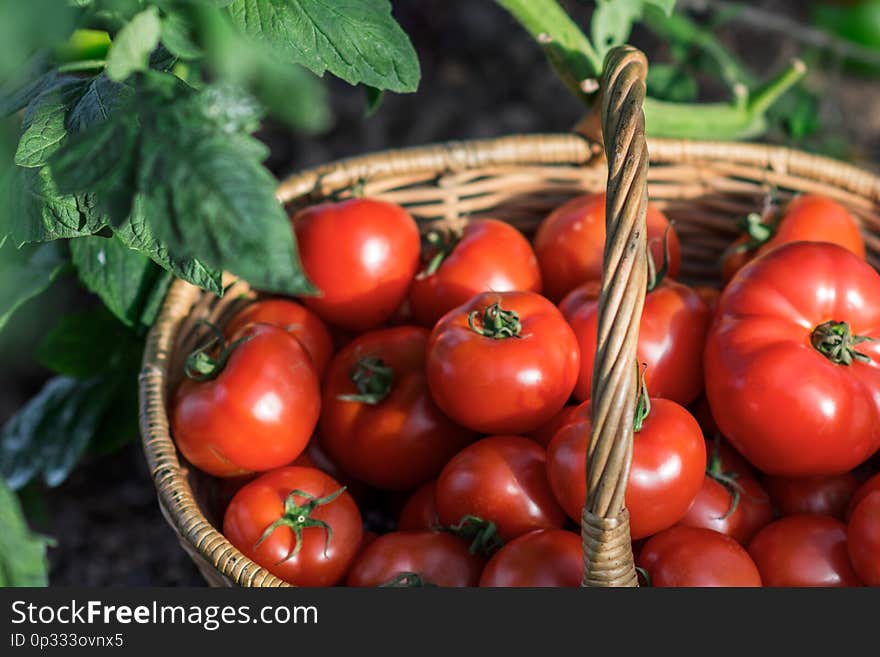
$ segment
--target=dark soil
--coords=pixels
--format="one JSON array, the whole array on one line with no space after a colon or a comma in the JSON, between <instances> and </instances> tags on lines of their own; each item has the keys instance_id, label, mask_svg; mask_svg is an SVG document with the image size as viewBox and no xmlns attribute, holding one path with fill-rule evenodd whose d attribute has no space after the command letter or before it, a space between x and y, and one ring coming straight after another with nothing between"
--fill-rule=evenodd
<instances>
[{"instance_id":1,"label":"dark soil","mask_svg":"<svg viewBox=\"0 0 880 657\"><path fill-rule=\"evenodd\" d=\"M273 150L269 165L279 175L353 154L452 139L480 138L520 132L566 131L577 121L583 110L550 72L539 50L512 20L491 1L399 0L394 3L395 14L411 36L421 59L423 75L419 93L405 96L388 95L376 116L363 120L364 100L362 91L328 79L335 122L330 132L319 137L297 138L280 128L268 126L261 134ZM89 459L59 488L45 492L46 531L57 539L58 545L50 551L52 584L102 586L157 585L198 585L203 581L161 516L139 444L134 442L117 455ZM880 86L876 81L841 77L828 87L831 101L823 110L835 125L846 125L848 135L859 134L860 155L877 160L880 126L876 109L880 100ZM38 328L17 337L16 348L2 348L4 363L0 381L0 419L5 417L37 389L46 372L35 368L30 358L34 341L53 318L30 317ZM725 32L725 39L737 44L760 74L779 69L779 62L793 53L791 43L747 29ZM77 307L83 301L63 287L56 307ZM635 35L652 59L663 55L645 35ZM583 24L590 13L589 3L570 3ZM798 3L764 3L777 11L786 6L797 12ZM831 84L826 78L817 78L816 84Z\"/></svg>"}]
</instances>

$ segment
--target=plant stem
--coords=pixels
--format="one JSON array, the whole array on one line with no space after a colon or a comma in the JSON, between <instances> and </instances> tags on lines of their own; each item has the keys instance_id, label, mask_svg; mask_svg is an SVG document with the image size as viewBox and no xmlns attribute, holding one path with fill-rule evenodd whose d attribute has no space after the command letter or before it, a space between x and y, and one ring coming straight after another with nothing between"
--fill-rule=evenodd
<instances>
[{"instance_id":1,"label":"plant stem","mask_svg":"<svg viewBox=\"0 0 880 657\"><path fill-rule=\"evenodd\" d=\"M93 59L89 60L73 61L60 65L57 70L60 72L77 72L103 69L106 63L105 59Z\"/></svg>"}]
</instances>

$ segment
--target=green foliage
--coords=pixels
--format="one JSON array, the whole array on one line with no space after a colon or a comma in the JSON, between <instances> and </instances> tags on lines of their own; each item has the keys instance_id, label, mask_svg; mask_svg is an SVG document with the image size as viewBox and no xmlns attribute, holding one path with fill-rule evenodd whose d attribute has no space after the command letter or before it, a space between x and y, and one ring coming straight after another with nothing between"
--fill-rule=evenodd
<instances>
[{"instance_id":1,"label":"green foliage","mask_svg":"<svg viewBox=\"0 0 880 657\"><path fill-rule=\"evenodd\" d=\"M106 69L107 76L113 81L123 81L134 73L148 69L150 55L159 43L161 26L158 10L155 6L151 6L134 16L118 33L112 43L107 54Z\"/></svg>"},{"instance_id":2,"label":"green foliage","mask_svg":"<svg viewBox=\"0 0 880 657\"><path fill-rule=\"evenodd\" d=\"M0 478L0 587L46 586L48 565L46 557L46 547L52 543L48 538L32 533L23 516L21 505L14 492Z\"/></svg>"},{"instance_id":3,"label":"green foliage","mask_svg":"<svg viewBox=\"0 0 880 657\"><path fill-rule=\"evenodd\" d=\"M58 244L49 244L18 249L6 239L6 243L0 246L0 330L6 324L10 316L22 305L45 290L66 266L66 260Z\"/></svg>"}]
</instances>

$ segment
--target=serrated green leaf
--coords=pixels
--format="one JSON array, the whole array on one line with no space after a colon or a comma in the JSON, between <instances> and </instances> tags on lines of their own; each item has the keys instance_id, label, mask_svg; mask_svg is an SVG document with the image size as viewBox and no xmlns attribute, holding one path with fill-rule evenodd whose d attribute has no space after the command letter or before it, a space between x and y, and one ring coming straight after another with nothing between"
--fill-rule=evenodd
<instances>
[{"instance_id":1,"label":"serrated green leaf","mask_svg":"<svg viewBox=\"0 0 880 657\"><path fill-rule=\"evenodd\" d=\"M57 150L67 133L65 125L67 106L61 103L45 103L40 105L26 121L23 126L24 130L20 139L14 160L16 165L30 168L43 166L51 155Z\"/></svg>"},{"instance_id":2,"label":"serrated green leaf","mask_svg":"<svg viewBox=\"0 0 880 657\"><path fill-rule=\"evenodd\" d=\"M78 238L70 241L71 258L81 281L89 290L98 295L110 311L125 324L130 327L149 326L152 322L169 280L165 272L146 256L128 247L117 237L90 236Z\"/></svg>"},{"instance_id":3,"label":"serrated green leaf","mask_svg":"<svg viewBox=\"0 0 880 657\"><path fill-rule=\"evenodd\" d=\"M0 247L0 331L14 312L24 303L45 291L63 269L66 262L59 244L47 244L36 247L25 246L17 250L10 240L6 240Z\"/></svg>"},{"instance_id":4,"label":"serrated green leaf","mask_svg":"<svg viewBox=\"0 0 880 657\"><path fill-rule=\"evenodd\" d=\"M47 586L48 562L46 555L46 547L52 544L52 540L34 533L29 528L23 515L21 505L17 497L4 480L0 478L0 587Z\"/></svg>"},{"instance_id":5,"label":"serrated green leaf","mask_svg":"<svg viewBox=\"0 0 880 657\"><path fill-rule=\"evenodd\" d=\"M98 123L108 121L112 113L124 105L130 98L133 92L132 88L124 84L110 80L104 73L96 76L89 81L80 97L71 107L67 121L68 130L74 134L85 130Z\"/></svg>"},{"instance_id":6,"label":"serrated green leaf","mask_svg":"<svg viewBox=\"0 0 880 657\"><path fill-rule=\"evenodd\" d=\"M228 9L236 26L255 41L266 41L279 53L321 75L328 71L351 84L363 83L377 88L400 92L416 91L420 74L418 59L409 38L392 16L389 0L340 0L333 2L326 0L234 0Z\"/></svg>"},{"instance_id":7,"label":"serrated green leaf","mask_svg":"<svg viewBox=\"0 0 880 657\"><path fill-rule=\"evenodd\" d=\"M13 490L20 488L40 473L47 485L54 487L63 482L86 449L113 396L114 389L102 376L81 380L60 376L49 380L38 394L34 397L7 422L0 433L0 474Z\"/></svg>"},{"instance_id":8,"label":"serrated green leaf","mask_svg":"<svg viewBox=\"0 0 880 657\"><path fill-rule=\"evenodd\" d=\"M132 73L145 70L148 66L150 54L159 43L161 32L161 27L158 10L155 6L151 6L134 16L131 21L124 26L115 37L108 52L105 71L110 80L121 81L129 77Z\"/></svg>"},{"instance_id":9,"label":"serrated green leaf","mask_svg":"<svg viewBox=\"0 0 880 657\"><path fill-rule=\"evenodd\" d=\"M42 365L58 374L80 379L90 378L122 366L130 366L132 359L136 363L142 350L142 343L135 334L118 320L105 307L101 306L88 312L64 315L42 340L37 349L37 358Z\"/></svg>"},{"instance_id":10,"label":"serrated green leaf","mask_svg":"<svg viewBox=\"0 0 880 657\"><path fill-rule=\"evenodd\" d=\"M3 89L0 93L0 117L8 116L26 107L35 99L43 93L55 88L63 77L54 70L43 74L21 85Z\"/></svg>"},{"instance_id":11,"label":"serrated green leaf","mask_svg":"<svg viewBox=\"0 0 880 657\"><path fill-rule=\"evenodd\" d=\"M199 59L204 55L203 49L194 41L191 25L187 19L178 12L170 12L161 18L161 41L171 54L179 58L188 60Z\"/></svg>"}]
</instances>

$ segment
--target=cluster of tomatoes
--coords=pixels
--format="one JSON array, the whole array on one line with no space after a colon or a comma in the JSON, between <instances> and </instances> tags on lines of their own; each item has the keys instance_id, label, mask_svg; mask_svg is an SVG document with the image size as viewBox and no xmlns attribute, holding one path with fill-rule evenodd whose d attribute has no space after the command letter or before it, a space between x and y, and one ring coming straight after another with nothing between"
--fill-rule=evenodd
<instances>
[{"instance_id":1,"label":"cluster of tomatoes","mask_svg":"<svg viewBox=\"0 0 880 657\"><path fill-rule=\"evenodd\" d=\"M361 198L309 207L291 218L305 272L321 293L299 299L262 299L243 309L187 360L187 375L173 397L170 422L176 443L190 464L228 483L223 532L240 551L281 578L299 586L578 586L584 569L578 527L586 494L586 459L591 426L590 398L605 231L605 195L578 196L546 216L531 241L508 223L480 218L423 237L405 209L385 201ZM648 232L651 273L637 345L643 387L633 422L634 448L625 500L639 573L651 586L880 585L880 475L871 459L880 446L880 298L880 275L864 261L865 248L856 223L844 207L825 197L806 195L745 221L746 232L724 255L724 291L676 282L680 264L679 240L663 213L648 205Z\"/></svg>"}]
</instances>

